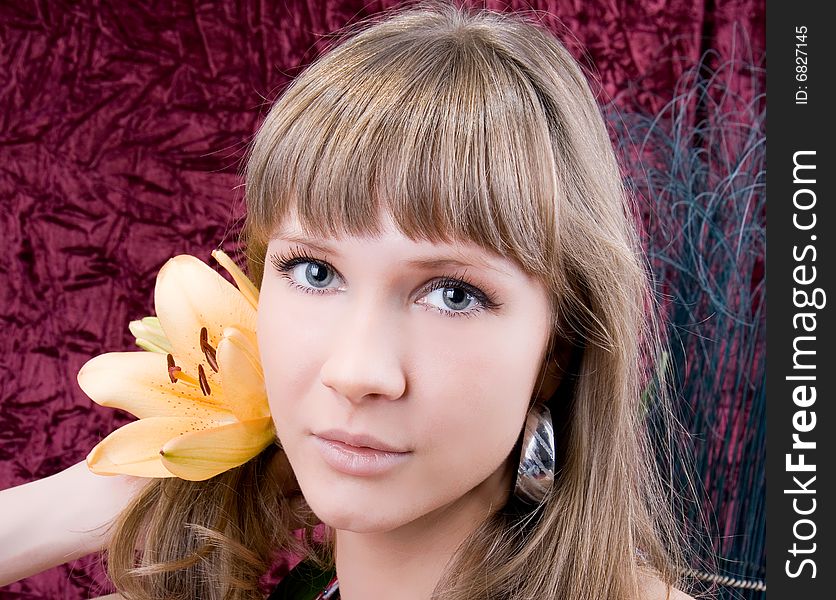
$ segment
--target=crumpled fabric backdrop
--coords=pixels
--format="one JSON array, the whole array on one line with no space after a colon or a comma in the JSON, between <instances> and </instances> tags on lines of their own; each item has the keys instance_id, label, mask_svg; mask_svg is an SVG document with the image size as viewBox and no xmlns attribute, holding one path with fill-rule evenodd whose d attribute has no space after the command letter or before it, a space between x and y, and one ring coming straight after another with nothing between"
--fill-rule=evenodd
<instances>
[{"instance_id":1,"label":"crumpled fabric backdrop","mask_svg":"<svg viewBox=\"0 0 836 600\"><path fill-rule=\"evenodd\" d=\"M48 476L83 459L100 438L132 419L124 413L96 406L79 390L74 377L84 361L102 352L134 349L127 321L152 313L153 278L170 256L186 252L205 259L219 245L234 253L243 207L238 171L247 145L272 100L298 71L328 46L328 35L346 24L400 3L341 0L191 2L4 2L0 8L0 252L0 313L4 334L0 339L0 489ZM712 47L718 61L732 55L743 31L755 57L764 53L764 6L756 0L533 1L487 2L489 8L542 11L540 18L560 36L600 82L599 97L625 112L656 113L670 100L675 82ZM1 588L1 598L87 598L112 591L95 555ZM752 98L751 76L727 81L744 100ZM277 563L272 580L286 567Z\"/></svg>"}]
</instances>

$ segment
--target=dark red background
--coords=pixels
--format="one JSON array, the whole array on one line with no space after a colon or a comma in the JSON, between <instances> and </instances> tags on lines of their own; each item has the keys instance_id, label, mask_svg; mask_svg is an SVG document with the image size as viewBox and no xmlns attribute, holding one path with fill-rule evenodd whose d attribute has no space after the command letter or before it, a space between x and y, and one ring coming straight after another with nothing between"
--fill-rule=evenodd
<instances>
[{"instance_id":1,"label":"dark red background","mask_svg":"<svg viewBox=\"0 0 836 600\"><path fill-rule=\"evenodd\" d=\"M50 475L82 459L99 439L129 420L124 414L94 405L76 386L75 375L82 363L100 352L133 349L127 321L152 313L153 279L164 260L183 251L205 259L218 244L232 251L243 210L238 172L245 147L271 102L294 75L328 45L327 35L350 22L399 3L349 1L80 3L66 2L8 2L0 6L0 280L0 489ZM600 83L601 103L613 100L621 110L655 111L670 99L673 83L710 48L718 49L718 61L733 54L743 32L757 57L764 46L764 3L752 0L562 1L488 2L491 8L542 11L540 18L562 37ZM50 570L0 590L2 598L87 598L110 590L95 556Z\"/></svg>"}]
</instances>

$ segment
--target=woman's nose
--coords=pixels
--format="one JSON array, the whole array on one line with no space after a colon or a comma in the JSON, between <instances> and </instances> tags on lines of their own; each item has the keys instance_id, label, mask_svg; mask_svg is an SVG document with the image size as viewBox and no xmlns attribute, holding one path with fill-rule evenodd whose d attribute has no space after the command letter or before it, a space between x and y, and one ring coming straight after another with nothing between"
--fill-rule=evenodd
<instances>
[{"instance_id":1,"label":"woman's nose","mask_svg":"<svg viewBox=\"0 0 836 600\"><path fill-rule=\"evenodd\" d=\"M322 366L320 377L323 384L354 403L373 398L394 400L402 397L406 389L406 379L397 346L400 339L394 317L385 315L379 310L353 307L346 315L334 337L333 345Z\"/></svg>"}]
</instances>

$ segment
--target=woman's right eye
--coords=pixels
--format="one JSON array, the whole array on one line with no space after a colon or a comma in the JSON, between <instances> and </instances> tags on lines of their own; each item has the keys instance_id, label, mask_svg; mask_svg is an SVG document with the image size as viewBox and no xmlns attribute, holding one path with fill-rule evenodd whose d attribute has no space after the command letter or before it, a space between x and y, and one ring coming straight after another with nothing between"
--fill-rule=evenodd
<instances>
[{"instance_id":1,"label":"woman's right eye","mask_svg":"<svg viewBox=\"0 0 836 600\"><path fill-rule=\"evenodd\" d=\"M316 262L307 262L298 264L292 268L291 272L292 276L295 281L304 281L313 287L318 288L327 288L334 278L334 272L326 265Z\"/></svg>"},{"instance_id":2,"label":"woman's right eye","mask_svg":"<svg viewBox=\"0 0 836 600\"><path fill-rule=\"evenodd\" d=\"M326 262L294 252L291 256L272 255L271 261L277 271L295 287L305 292L321 294L331 289L338 289L342 286L329 287L335 280L341 283L341 278L331 266Z\"/></svg>"}]
</instances>

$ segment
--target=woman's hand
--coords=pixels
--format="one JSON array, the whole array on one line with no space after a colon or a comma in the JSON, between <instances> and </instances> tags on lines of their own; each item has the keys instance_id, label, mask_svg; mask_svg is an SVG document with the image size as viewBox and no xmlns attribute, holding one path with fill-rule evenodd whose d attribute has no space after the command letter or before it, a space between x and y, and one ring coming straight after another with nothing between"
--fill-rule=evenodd
<instances>
[{"instance_id":1,"label":"woman's hand","mask_svg":"<svg viewBox=\"0 0 836 600\"><path fill-rule=\"evenodd\" d=\"M123 475L103 476L91 473L83 461L52 476L12 488L0 491L0 587L55 566L103 549L109 541L108 524L121 512L148 481L144 478Z\"/></svg>"}]
</instances>

